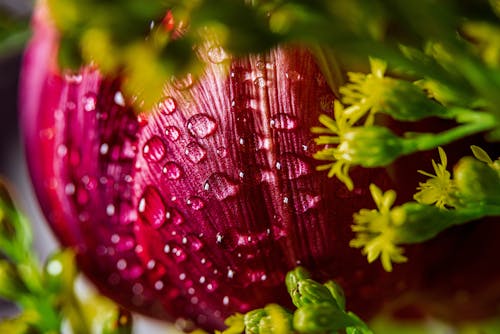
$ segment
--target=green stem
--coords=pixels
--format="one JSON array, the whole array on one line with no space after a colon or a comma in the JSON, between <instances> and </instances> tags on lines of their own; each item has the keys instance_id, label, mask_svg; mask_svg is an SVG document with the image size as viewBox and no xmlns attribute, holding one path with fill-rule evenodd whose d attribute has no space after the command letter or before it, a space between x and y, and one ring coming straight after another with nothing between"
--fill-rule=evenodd
<instances>
[{"instance_id":1,"label":"green stem","mask_svg":"<svg viewBox=\"0 0 500 334\"><path fill-rule=\"evenodd\" d=\"M415 152L429 150L444 145L448 144L456 140L475 134L492 129L499 125L497 119L491 114L484 112L476 112L457 108L456 121L463 124L449 130L436 134L423 134L413 138L405 139L403 141L404 150L405 154L410 154Z\"/></svg>"}]
</instances>

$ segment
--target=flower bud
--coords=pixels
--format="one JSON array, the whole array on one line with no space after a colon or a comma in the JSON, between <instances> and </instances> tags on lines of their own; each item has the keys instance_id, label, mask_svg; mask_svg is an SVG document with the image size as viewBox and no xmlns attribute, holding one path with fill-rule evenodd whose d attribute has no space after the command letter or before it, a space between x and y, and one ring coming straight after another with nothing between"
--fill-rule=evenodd
<instances>
[{"instance_id":1,"label":"flower bud","mask_svg":"<svg viewBox=\"0 0 500 334\"><path fill-rule=\"evenodd\" d=\"M293 270L288 272L285 279L285 283L288 291L294 301L294 305L295 304L294 295L296 295L299 281L309 278L310 278L310 275L308 271L302 267L298 266L300 267L297 267Z\"/></svg>"},{"instance_id":2,"label":"flower bud","mask_svg":"<svg viewBox=\"0 0 500 334\"><path fill-rule=\"evenodd\" d=\"M254 310L253 310L249 312L244 315L244 321L245 333L256 334L260 333L260 327L259 329L261 319L267 315L267 312L262 308Z\"/></svg>"},{"instance_id":3,"label":"flower bud","mask_svg":"<svg viewBox=\"0 0 500 334\"><path fill-rule=\"evenodd\" d=\"M395 233L395 242L399 244L408 243L416 243L425 241L434 237L439 233L449 227L455 225L469 221L478 218L482 217L482 212L475 210L458 209L450 210L444 210L433 206L412 202L408 202L401 206L395 207L391 212L391 218L397 227Z\"/></svg>"},{"instance_id":4,"label":"flower bud","mask_svg":"<svg viewBox=\"0 0 500 334\"><path fill-rule=\"evenodd\" d=\"M335 282L330 280L323 284L328 289L335 300L340 309L345 311L346 307L346 303L345 296L344 292L341 286Z\"/></svg>"},{"instance_id":5,"label":"flower bud","mask_svg":"<svg viewBox=\"0 0 500 334\"><path fill-rule=\"evenodd\" d=\"M403 144L403 140L384 127L376 126L368 126L366 127L359 127L353 128L346 132L341 143L338 147L340 157L344 160L354 164L360 165L364 167L374 167L385 166L389 164L399 156L405 152L405 148Z\"/></svg>"},{"instance_id":6,"label":"flower bud","mask_svg":"<svg viewBox=\"0 0 500 334\"><path fill-rule=\"evenodd\" d=\"M287 334L292 333L292 315L280 306L276 304L269 304L264 309L267 315L260 320L259 327L259 333L265 334L267 333L280 334ZM247 329L245 333L248 333Z\"/></svg>"},{"instance_id":7,"label":"flower bud","mask_svg":"<svg viewBox=\"0 0 500 334\"><path fill-rule=\"evenodd\" d=\"M323 303L321 304L316 304L306 305L298 309L294 314L293 323L295 329L299 332L304 333L315 334L336 332L337 331L348 327L357 325L357 323L344 312L328 303Z\"/></svg>"},{"instance_id":8,"label":"flower bud","mask_svg":"<svg viewBox=\"0 0 500 334\"><path fill-rule=\"evenodd\" d=\"M475 202L484 202L490 204L496 204L500 203L500 173L487 164L471 157L464 157L459 161L454 170L455 182L458 188L460 195L466 203Z\"/></svg>"}]
</instances>

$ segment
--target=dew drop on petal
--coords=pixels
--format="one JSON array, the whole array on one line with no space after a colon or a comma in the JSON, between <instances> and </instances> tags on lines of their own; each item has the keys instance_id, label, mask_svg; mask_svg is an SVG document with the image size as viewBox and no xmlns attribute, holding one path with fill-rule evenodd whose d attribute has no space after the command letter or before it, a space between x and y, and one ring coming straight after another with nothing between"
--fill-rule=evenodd
<instances>
[{"instance_id":1,"label":"dew drop on petal","mask_svg":"<svg viewBox=\"0 0 500 334\"><path fill-rule=\"evenodd\" d=\"M169 224L180 225L184 223L184 219L182 215L179 211L172 207L168 209L165 214L165 218Z\"/></svg>"},{"instance_id":2,"label":"dew drop on petal","mask_svg":"<svg viewBox=\"0 0 500 334\"><path fill-rule=\"evenodd\" d=\"M267 84L266 81L267 80L263 77L259 77L254 80L254 85L259 88L265 88Z\"/></svg>"},{"instance_id":3,"label":"dew drop on petal","mask_svg":"<svg viewBox=\"0 0 500 334\"><path fill-rule=\"evenodd\" d=\"M187 75L181 78L173 77L172 77L171 81L174 87L179 90L185 90L191 88L194 82L192 73L188 73Z\"/></svg>"},{"instance_id":4,"label":"dew drop on petal","mask_svg":"<svg viewBox=\"0 0 500 334\"><path fill-rule=\"evenodd\" d=\"M166 149L165 145L161 139L161 138L155 135L150 139L146 142L143 148L143 155L146 160L154 162L161 161L159 160L163 159L166 153Z\"/></svg>"},{"instance_id":5,"label":"dew drop on petal","mask_svg":"<svg viewBox=\"0 0 500 334\"><path fill-rule=\"evenodd\" d=\"M163 166L162 172L166 175L166 177L171 180L176 180L180 178L182 174L182 169L177 163L170 161Z\"/></svg>"},{"instance_id":6,"label":"dew drop on petal","mask_svg":"<svg viewBox=\"0 0 500 334\"><path fill-rule=\"evenodd\" d=\"M187 259L187 255L182 249L178 248L176 248L174 252L174 261L178 263L182 263L183 262ZM185 278L185 275L184 276Z\"/></svg>"},{"instance_id":7,"label":"dew drop on petal","mask_svg":"<svg viewBox=\"0 0 500 334\"><path fill-rule=\"evenodd\" d=\"M167 126L165 129L165 134L168 139L173 142L178 140L180 135L180 132L178 128L174 126Z\"/></svg>"},{"instance_id":8,"label":"dew drop on petal","mask_svg":"<svg viewBox=\"0 0 500 334\"><path fill-rule=\"evenodd\" d=\"M89 93L85 95L82 100L83 105L83 109L88 112L94 111L96 109L97 101L97 97L95 93Z\"/></svg>"},{"instance_id":9,"label":"dew drop on petal","mask_svg":"<svg viewBox=\"0 0 500 334\"><path fill-rule=\"evenodd\" d=\"M223 200L227 198L236 196L238 193L240 188L239 184L232 179L227 175L223 173L212 173L206 181L204 185L204 189L211 192L218 200Z\"/></svg>"},{"instance_id":10,"label":"dew drop on petal","mask_svg":"<svg viewBox=\"0 0 500 334\"><path fill-rule=\"evenodd\" d=\"M202 139L207 137L211 135L215 132L217 125L215 121L211 116L204 114L196 114L189 118L186 124L187 129L191 136Z\"/></svg>"},{"instance_id":11,"label":"dew drop on petal","mask_svg":"<svg viewBox=\"0 0 500 334\"><path fill-rule=\"evenodd\" d=\"M307 212L309 210L317 207L319 202L320 202L321 198L319 195L317 195L307 192L303 192L298 195L298 199L294 202L296 212L301 213Z\"/></svg>"},{"instance_id":12,"label":"dew drop on petal","mask_svg":"<svg viewBox=\"0 0 500 334\"><path fill-rule=\"evenodd\" d=\"M125 100L123 94L119 91L117 91L114 96L114 100L115 104L119 105L124 107L125 105Z\"/></svg>"},{"instance_id":13,"label":"dew drop on petal","mask_svg":"<svg viewBox=\"0 0 500 334\"><path fill-rule=\"evenodd\" d=\"M177 104L175 100L171 97L168 97L158 104L158 106L159 110L163 113L167 115L169 115L175 112L177 108Z\"/></svg>"},{"instance_id":14,"label":"dew drop on petal","mask_svg":"<svg viewBox=\"0 0 500 334\"><path fill-rule=\"evenodd\" d=\"M299 73L293 70L289 70L291 71L286 72L285 77L292 82L297 82L302 80L302 75Z\"/></svg>"},{"instance_id":15,"label":"dew drop on petal","mask_svg":"<svg viewBox=\"0 0 500 334\"><path fill-rule=\"evenodd\" d=\"M307 175L312 172L310 164L300 157L293 154L284 154L279 160L276 164L276 169L280 170L285 173L286 177L289 179L296 179L303 176Z\"/></svg>"},{"instance_id":16,"label":"dew drop on petal","mask_svg":"<svg viewBox=\"0 0 500 334\"><path fill-rule=\"evenodd\" d=\"M138 210L141 217L154 228L159 228L164 224L165 220L166 210L164 202L160 194L157 189L151 186L147 186L139 202Z\"/></svg>"},{"instance_id":17,"label":"dew drop on petal","mask_svg":"<svg viewBox=\"0 0 500 334\"><path fill-rule=\"evenodd\" d=\"M227 149L225 147L221 146L216 149L216 152L219 157L223 158L227 156Z\"/></svg>"},{"instance_id":18,"label":"dew drop on petal","mask_svg":"<svg viewBox=\"0 0 500 334\"><path fill-rule=\"evenodd\" d=\"M279 113L271 119L270 123L271 127L275 128L275 129L284 131L288 131L296 129L298 123L296 117L293 116L288 114L283 113Z\"/></svg>"},{"instance_id":19,"label":"dew drop on petal","mask_svg":"<svg viewBox=\"0 0 500 334\"><path fill-rule=\"evenodd\" d=\"M206 150L196 142L190 142L185 148L184 152L190 161L194 163L198 163L203 160L206 156Z\"/></svg>"},{"instance_id":20,"label":"dew drop on petal","mask_svg":"<svg viewBox=\"0 0 500 334\"><path fill-rule=\"evenodd\" d=\"M217 64L221 63L227 59L228 58L226 53L224 49L220 46L214 46L210 48L209 47L208 53L207 51L209 61L215 64Z\"/></svg>"},{"instance_id":21,"label":"dew drop on petal","mask_svg":"<svg viewBox=\"0 0 500 334\"><path fill-rule=\"evenodd\" d=\"M201 198L197 196L191 196L186 199L186 204L192 209L197 211L203 209L205 205L205 203L202 198Z\"/></svg>"}]
</instances>

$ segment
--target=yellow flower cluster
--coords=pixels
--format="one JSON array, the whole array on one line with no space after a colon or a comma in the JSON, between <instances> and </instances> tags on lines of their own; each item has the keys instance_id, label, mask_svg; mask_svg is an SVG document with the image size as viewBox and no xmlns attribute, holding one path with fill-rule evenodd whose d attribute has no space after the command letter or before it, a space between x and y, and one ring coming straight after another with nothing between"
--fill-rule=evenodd
<instances>
[{"instance_id":1,"label":"yellow flower cluster","mask_svg":"<svg viewBox=\"0 0 500 334\"><path fill-rule=\"evenodd\" d=\"M437 163L432 159L432 163L435 175L429 173L421 170L418 171L419 173L429 177L427 181L423 183L419 183L418 192L414 195L414 199L418 202L424 204L434 204L438 207L443 209L447 207L455 207L457 199L456 194L457 189L449 171L447 169L447 158L446 154L442 148L438 147L441 163Z\"/></svg>"},{"instance_id":2,"label":"yellow flower cluster","mask_svg":"<svg viewBox=\"0 0 500 334\"><path fill-rule=\"evenodd\" d=\"M370 264L380 257L384 269L389 272L392 271L392 263L402 263L408 259L403 255L403 249L397 246L397 241L395 238L395 227L404 223L392 215L391 208L396 198L396 194L392 189L384 193L375 185L371 183L370 190L377 208L373 210L363 209L354 215L354 224L351 229L356 233L356 238L350 242L350 246L356 248L362 248L362 253L366 255Z\"/></svg>"}]
</instances>

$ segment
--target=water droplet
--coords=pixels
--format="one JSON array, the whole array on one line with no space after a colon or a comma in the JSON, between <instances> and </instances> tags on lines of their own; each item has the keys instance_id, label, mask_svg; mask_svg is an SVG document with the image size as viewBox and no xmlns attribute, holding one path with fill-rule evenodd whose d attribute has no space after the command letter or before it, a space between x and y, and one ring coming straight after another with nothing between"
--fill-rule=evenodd
<instances>
[{"instance_id":1,"label":"water droplet","mask_svg":"<svg viewBox=\"0 0 500 334\"><path fill-rule=\"evenodd\" d=\"M237 195L240 187L238 183L237 183L225 174L221 173L214 173L207 179L204 185L204 190L211 191L218 200L223 200L229 197L233 197Z\"/></svg>"},{"instance_id":2,"label":"water droplet","mask_svg":"<svg viewBox=\"0 0 500 334\"><path fill-rule=\"evenodd\" d=\"M229 306L229 298L228 296L224 296L223 299L223 305L227 306L228 304Z\"/></svg>"},{"instance_id":3,"label":"water droplet","mask_svg":"<svg viewBox=\"0 0 500 334\"><path fill-rule=\"evenodd\" d=\"M228 57L224 49L220 46L214 46L210 48L209 47L208 53L207 51L209 61L215 64L217 64L221 63L227 59Z\"/></svg>"},{"instance_id":4,"label":"water droplet","mask_svg":"<svg viewBox=\"0 0 500 334\"><path fill-rule=\"evenodd\" d=\"M57 150L57 154L59 157L63 157L67 154L68 150L67 146L66 146L62 144L58 146Z\"/></svg>"},{"instance_id":5,"label":"water droplet","mask_svg":"<svg viewBox=\"0 0 500 334\"><path fill-rule=\"evenodd\" d=\"M180 78L172 77L171 81L174 87L179 90L185 90L191 87L193 84L194 83L193 76L191 73L188 73L187 75L182 78Z\"/></svg>"},{"instance_id":6,"label":"water droplet","mask_svg":"<svg viewBox=\"0 0 500 334\"><path fill-rule=\"evenodd\" d=\"M206 156L206 150L196 142L190 142L186 147L184 152L189 159L191 161L194 163L198 163L203 160Z\"/></svg>"},{"instance_id":7,"label":"water droplet","mask_svg":"<svg viewBox=\"0 0 500 334\"><path fill-rule=\"evenodd\" d=\"M184 219L180 212L174 208L169 208L167 212L165 213L165 217L168 223L170 223L176 225L180 225L184 223Z\"/></svg>"},{"instance_id":8,"label":"water droplet","mask_svg":"<svg viewBox=\"0 0 500 334\"><path fill-rule=\"evenodd\" d=\"M216 152L219 157L223 158L227 156L227 151L225 147L221 146L216 149Z\"/></svg>"},{"instance_id":9,"label":"water droplet","mask_svg":"<svg viewBox=\"0 0 500 334\"><path fill-rule=\"evenodd\" d=\"M159 280L155 282L154 285L155 290L159 291L163 289L164 285L163 281Z\"/></svg>"},{"instance_id":10,"label":"water droplet","mask_svg":"<svg viewBox=\"0 0 500 334\"><path fill-rule=\"evenodd\" d=\"M275 117L274 116L270 122L270 126L278 130L282 130L287 131L294 130L297 126L297 121L296 117L293 116L288 114L283 113L278 113Z\"/></svg>"},{"instance_id":11,"label":"water droplet","mask_svg":"<svg viewBox=\"0 0 500 334\"><path fill-rule=\"evenodd\" d=\"M297 198L295 202L294 201L295 209L298 213L303 213L307 211L316 207L320 201L321 197L317 195L307 192L303 192L299 194L298 199Z\"/></svg>"},{"instance_id":12,"label":"water droplet","mask_svg":"<svg viewBox=\"0 0 500 334\"><path fill-rule=\"evenodd\" d=\"M83 109L88 112L94 111L96 109L97 101L97 97L95 93L89 93L85 95L82 100L83 105Z\"/></svg>"},{"instance_id":13,"label":"water droplet","mask_svg":"<svg viewBox=\"0 0 500 334\"><path fill-rule=\"evenodd\" d=\"M223 236L219 231L216 235L216 243L221 244L223 240L224 237Z\"/></svg>"},{"instance_id":14,"label":"water droplet","mask_svg":"<svg viewBox=\"0 0 500 334\"><path fill-rule=\"evenodd\" d=\"M116 210L114 205L112 204L108 204L106 208L106 213L108 216L112 216L114 215Z\"/></svg>"},{"instance_id":15,"label":"water droplet","mask_svg":"<svg viewBox=\"0 0 500 334\"><path fill-rule=\"evenodd\" d=\"M288 79L292 82L297 82L302 80L302 75L299 73L293 70L290 70L285 74L287 79Z\"/></svg>"},{"instance_id":16,"label":"water droplet","mask_svg":"<svg viewBox=\"0 0 500 334\"><path fill-rule=\"evenodd\" d=\"M100 154L103 155L107 154L109 151L109 145L107 143L103 143L103 145L102 143L99 149Z\"/></svg>"},{"instance_id":17,"label":"water droplet","mask_svg":"<svg viewBox=\"0 0 500 334\"><path fill-rule=\"evenodd\" d=\"M204 245L203 243L198 237L194 236L190 236L190 248L195 251L199 251Z\"/></svg>"},{"instance_id":18,"label":"water droplet","mask_svg":"<svg viewBox=\"0 0 500 334\"><path fill-rule=\"evenodd\" d=\"M158 104L158 106L159 110L163 113L167 115L169 115L175 112L177 108L177 105L175 100L171 97L168 97Z\"/></svg>"},{"instance_id":19,"label":"water droplet","mask_svg":"<svg viewBox=\"0 0 500 334\"><path fill-rule=\"evenodd\" d=\"M125 259L121 259L117 261L116 266L118 270L122 270L126 269L127 265L127 263Z\"/></svg>"},{"instance_id":20,"label":"water droplet","mask_svg":"<svg viewBox=\"0 0 500 334\"><path fill-rule=\"evenodd\" d=\"M152 226L155 228L161 227L165 222L166 208L163 200L160 194L157 189L151 186L147 186L139 202L138 210L141 217Z\"/></svg>"},{"instance_id":21,"label":"water droplet","mask_svg":"<svg viewBox=\"0 0 500 334\"><path fill-rule=\"evenodd\" d=\"M177 263L181 263L185 261L187 259L187 255L183 250L179 248L176 248L173 250L174 256L175 254L174 259Z\"/></svg>"},{"instance_id":22,"label":"water droplet","mask_svg":"<svg viewBox=\"0 0 500 334\"><path fill-rule=\"evenodd\" d=\"M200 197L196 196L191 196L187 198L186 203L190 208L197 211L203 209L205 205L205 203Z\"/></svg>"},{"instance_id":23,"label":"water droplet","mask_svg":"<svg viewBox=\"0 0 500 334\"><path fill-rule=\"evenodd\" d=\"M254 85L258 88L265 88L267 84L267 83L264 77L257 77L254 81Z\"/></svg>"},{"instance_id":24,"label":"water droplet","mask_svg":"<svg viewBox=\"0 0 500 334\"><path fill-rule=\"evenodd\" d=\"M214 292L218 287L218 283L215 281L211 281L213 282L208 283L206 286L207 291L212 292Z\"/></svg>"},{"instance_id":25,"label":"water droplet","mask_svg":"<svg viewBox=\"0 0 500 334\"><path fill-rule=\"evenodd\" d=\"M297 156L289 153L284 155L276 164L276 169L281 170L286 173L287 179L296 179L302 176L308 175L311 171L311 167L309 163Z\"/></svg>"},{"instance_id":26,"label":"water droplet","mask_svg":"<svg viewBox=\"0 0 500 334\"><path fill-rule=\"evenodd\" d=\"M80 74L66 74L65 77L65 79L68 83L73 84L79 84L82 82L83 78L84 77Z\"/></svg>"},{"instance_id":27,"label":"water droplet","mask_svg":"<svg viewBox=\"0 0 500 334\"><path fill-rule=\"evenodd\" d=\"M189 118L186 124L188 131L193 137L200 138L205 138L211 135L215 132L217 125L214 119L210 116L206 114L196 114Z\"/></svg>"},{"instance_id":28,"label":"water droplet","mask_svg":"<svg viewBox=\"0 0 500 334\"><path fill-rule=\"evenodd\" d=\"M186 279L186 274L185 273L181 273L179 276L179 278L182 282L183 281Z\"/></svg>"},{"instance_id":29,"label":"water droplet","mask_svg":"<svg viewBox=\"0 0 500 334\"><path fill-rule=\"evenodd\" d=\"M230 279L234 278L235 272L230 268L228 268L227 275L228 278Z\"/></svg>"},{"instance_id":30,"label":"water droplet","mask_svg":"<svg viewBox=\"0 0 500 334\"><path fill-rule=\"evenodd\" d=\"M115 104L116 104L123 107L125 106L125 100L123 94L119 91L117 91L114 96L114 100Z\"/></svg>"},{"instance_id":31,"label":"water droplet","mask_svg":"<svg viewBox=\"0 0 500 334\"><path fill-rule=\"evenodd\" d=\"M74 184L72 183L67 183L65 187L65 191L66 195L70 196L71 195L75 194L76 188Z\"/></svg>"},{"instance_id":32,"label":"water droplet","mask_svg":"<svg viewBox=\"0 0 500 334\"><path fill-rule=\"evenodd\" d=\"M182 174L182 170L181 167L174 162L171 161L166 163L163 167L162 172L166 175L168 179L172 180L176 180L180 178Z\"/></svg>"},{"instance_id":33,"label":"water droplet","mask_svg":"<svg viewBox=\"0 0 500 334\"><path fill-rule=\"evenodd\" d=\"M165 134L167 138L171 141L177 141L180 135L179 129L177 127L173 126L167 126L165 129Z\"/></svg>"},{"instance_id":34,"label":"water droplet","mask_svg":"<svg viewBox=\"0 0 500 334\"><path fill-rule=\"evenodd\" d=\"M143 148L143 155L145 158L147 160L155 162L160 161L164 157L166 152L166 148L163 142L160 137L156 136L153 136L152 138L147 141Z\"/></svg>"}]
</instances>

